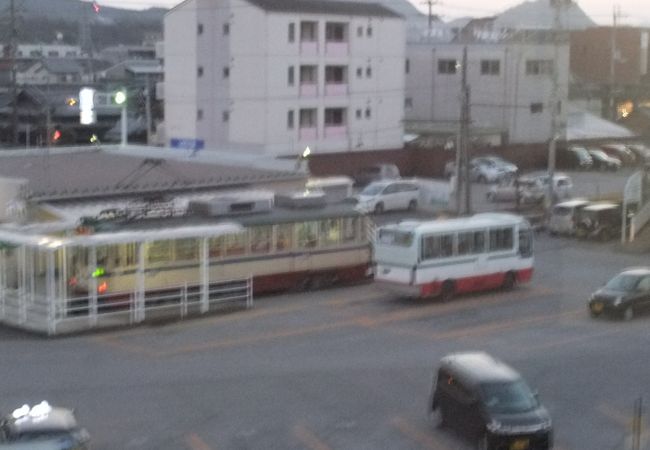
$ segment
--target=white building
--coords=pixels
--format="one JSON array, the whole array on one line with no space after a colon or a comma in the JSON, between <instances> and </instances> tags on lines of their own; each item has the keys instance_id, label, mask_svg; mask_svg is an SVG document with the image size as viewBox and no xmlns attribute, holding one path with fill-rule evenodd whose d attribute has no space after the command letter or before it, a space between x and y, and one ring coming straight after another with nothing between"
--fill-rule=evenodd
<instances>
[{"instance_id":1,"label":"white building","mask_svg":"<svg viewBox=\"0 0 650 450\"><path fill-rule=\"evenodd\" d=\"M430 39L407 43L407 63L405 109L406 129L412 132L454 135L458 132L460 115L463 49L467 47L467 81L470 88L470 108L471 124L474 134L482 134L491 144L522 143L540 143L548 141L551 137L553 74L555 51L552 34L545 31L519 31L481 32L476 29L462 30L442 30ZM563 42L558 47L558 92L559 110L558 121L561 133L566 123L569 71L569 43Z\"/></svg>"},{"instance_id":2,"label":"white building","mask_svg":"<svg viewBox=\"0 0 650 450\"><path fill-rule=\"evenodd\" d=\"M44 57L49 58L77 58L83 55L82 54L80 47L76 45L69 45L56 43L54 44L18 44L16 51L16 58L20 59L25 58L40 58Z\"/></svg>"},{"instance_id":3,"label":"white building","mask_svg":"<svg viewBox=\"0 0 650 450\"><path fill-rule=\"evenodd\" d=\"M218 3L211 0L186 0L165 16L165 124L168 144L175 145L201 142L207 148L217 148L232 144L249 144L270 155L297 155L308 145L314 153L401 148L403 141L405 26L400 16L381 5L323 0L230 0Z\"/></svg>"}]
</instances>

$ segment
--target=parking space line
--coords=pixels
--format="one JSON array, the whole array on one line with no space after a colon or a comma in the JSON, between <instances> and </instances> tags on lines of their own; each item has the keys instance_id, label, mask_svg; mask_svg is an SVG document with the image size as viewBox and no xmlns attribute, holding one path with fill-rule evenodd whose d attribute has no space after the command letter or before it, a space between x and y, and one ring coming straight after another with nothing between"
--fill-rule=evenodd
<instances>
[{"instance_id":1,"label":"parking space line","mask_svg":"<svg viewBox=\"0 0 650 450\"><path fill-rule=\"evenodd\" d=\"M293 435L304 445L311 450L332 450L329 446L319 438L305 426L301 424L299 424L293 427Z\"/></svg>"},{"instance_id":2,"label":"parking space line","mask_svg":"<svg viewBox=\"0 0 650 450\"><path fill-rule=\"evenodd\" d=\"M186 436L185 440L187 444L191 450L216 450L203 441L196 433L191 433Z\"/></svg>"},{"instance_id":3,"label":"parking space line","mask_svg":"<svg viewBox=\"0 0 650 450\"><path fill-rule=\"evenodd\" d=\"M442 443L433 436L418 429L399 416L391 420L391 424L400 431L403 435L427 449L436 450L445 450L450 448Z\"/></svg>"}]
</instances>

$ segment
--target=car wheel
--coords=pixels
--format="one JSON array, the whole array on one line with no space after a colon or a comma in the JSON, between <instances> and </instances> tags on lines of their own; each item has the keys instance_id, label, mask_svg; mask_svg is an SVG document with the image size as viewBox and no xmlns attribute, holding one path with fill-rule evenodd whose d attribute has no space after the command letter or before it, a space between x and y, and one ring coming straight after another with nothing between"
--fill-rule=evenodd
<instances>
[{"instance_id":1,"label":"car wheel","mask_svg":"<svg viewBox=\"0 0 650 450\"><path fill-rule=\"evenodd\" d=\"M623 310L622 317L624 321L629 321L633 319L634 317L634 312L632 306L628 306Z\"/></svg>"},{"instance_id":2,"label":"car wheel","mask_svg":"<svg viewBox=\"0 0 650 450\"><path fill-rule=\"evenodd\" d=\"M375 214L380 214L384 212L384 206L382 202L380 202L376 204L374 210Z\"/></svg>"},{"instance_id":3,"label":"car wheel","mask_svg":"<svg viewBox=\"0 0 650 450\"><path fill-rule=\"evenodd\" d=\"M442 285L440 292L440 297L441 301L446 302L450 301L453 297L455 292L455 289L454 282L450 280L446 280Z\"/></svg>"},{"instance_id":4,"label":"car wheel","mask_svg":"<svg viewBox=\"0 0 650 450\"><path fill-rule=\"evenodd\" d=\"M417 208L417 201L415 200L411 200L408 205L408 211L415 211Z\"/></svg>"},{"instance_id":5,"label":"car wheel","mask_svg":"<svg viewBox=\"0 0 650 450\"><path fill-rule=\"evenodd\" d=\"M509 290L513 289L516 283L516 278L514 273L512 272L507 272L504 278L503 284L502 285L503 289L508 290Z\"/></svg>"}]
</instances>

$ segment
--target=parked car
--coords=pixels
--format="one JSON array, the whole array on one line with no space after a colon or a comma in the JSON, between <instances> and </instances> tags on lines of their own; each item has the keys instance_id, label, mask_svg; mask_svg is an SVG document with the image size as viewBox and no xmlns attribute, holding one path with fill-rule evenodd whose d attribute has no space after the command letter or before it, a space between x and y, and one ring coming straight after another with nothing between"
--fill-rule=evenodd
<instances>
[{"instance_id":1,"label":"parked car","mask_svg":"<svg viewBox=\"0 0 650 450\"><path fill-rule=\"evenodd\" d=\"M561 172L555 172L553 175L554 184L553 191L555 196L554 201L570 198L573 190L573 183L570 176ZM550 179L548 172L540 171L542 172L533 172L524 175L519 179L523 182L528 183L532 182L536 190L540 190L545 196L549 189L548 187Z\"/></svg>"},{"instance_id":2,"label":"parked car","mask_svg":"<svg viewBox=\"0 0 650 450\"><path fill-rule=\"evenodd\" d=\"M576 224L578 219L579 211L591 203L585 199L573 199L553 205L549 218L548 229L551 235L561 234L568 235L573 235L576 231Z\"/></svg>"},{"instance_id":3,"label":"parked car","mask_svg":"<svg viewBox=\"0 0 650 450\"><path fill-rule=\"evenodd\" d=\"M649 148L643 144L637 143L634 143L625 145L636 155L638 164L641 165L650 164L650 148Z\"/></svg>"},{"instance_id":4,"label":"parked car","mask_svg":"<svg viewBox=\"0 0 650 450\"><path fill-rule=\"evenodd\" d=\"M566 149L559 149L557 153L557 160L558 166L566 169L583 170L588 170L592 168L593 164L593 159L585 147L577 146L571 146Z\"/></svg>"},{"instance_id":5,"label":"parked car","mask_svg":"<svg viewBox=\"0 0 650 450\"><path fill-rule=\"evenodd\" d=\"M600 202L588 205L582 208L578 213L575 235L580 238L598 239L603 241L610 240L621 233L622 219L622 212L620 204L608 202Z\"/></svg>"},{"instance_id":6,"label":"parked car","mask_svg":"<svg viewBox=\"0 0 650 450\"><path fill-rule=\"evenodd\" d=\"M485 183L494 183L504 179L515 177L518 171L518 167L512 163L498 156L484 156L480 157L477 157L470 160L470 180Z\"/></svg>"},{"instance_id":7,"label":"parked car","mask_svg":"<svg viewBox=\"0 0 650 450\"><path fill-rule=\"evenodd\" d=\"M550 449L553 445L552 421L548 412L540 403L537 395L527 384L518 372L501 361L483 352L466 352L447 355L441 359L433 385L429 406L430 412L437 416L438 425L454 428L463 435L477 443L477 448L485 450L516 449Z\"/></svg>"},{"instance_id":8,"label":"parked car","mask_svg":"<svg viewBox=\"0 0 650 450\"><path fill-rule=\"evenodd\" d=\"M591 316L595 317L605 314L621 317L625 320L630 320L638 313L645 311L650 310L650 267L643 267L625 270L614 277L604 286L592 294L588 302L588 306Z\"/></svg>"},{"instance_id":9,"label":"parked car","mask_svg":"<svg viewBox=\"0 0 650 450\"><path fill-rule=\"evenodd\" d=\"M540 186L536 184L534 180L510 180L506 179L495 185L491 186L486 195L488 201L493 202L515 202L517 199L517 191L519 194L519 201L522 203L537 203L542 201L545 195Z\"/></svg>"},{"instance_id":10,"label":"parked car","mask_svg":"<svg viewBox=\"0 0 650 450\"><path fill-rule=\"evenodd\" d=\"M358 170L353 176L356 186L365 186L372 182L387 179L396 179L400 178L400 173L398 167L393 164L378 164L366 167L365 167Z\"/></svg>"},{"instance_id":11,"label":"parked car","mask_svg":"<svg viewBox=\"0 0 650 450\"><path fill-rule=\"evenodd\" d=\"M636 163L636 157L635 153L631 151L628 147L622 144L614 143L604 144L600 145L600 149L601 149L610 156L619 159L623 165L628 166L634 166Z\"/></svg>"},{"instance_id":12,"label":"parked car","mask_svg":"<svg viewBox=\"0 0 650 450\"><path fill-rule=\"evenodd\" d=\"M357 197L357 209L366 212L373 212L378 214L390 210L413 210L417 209L419 196L419 186L416 181L401 180L389 180L373 182L364 188Z\"/></svg>"},{"instance_id":13,"label":"parked car","mask_svg":"<svg viewBox=\"0 0 650 450\"><path fill-rule=\"evenodd\" d=\"M616 171L621 168L621 161L617 158L610 156L603 151L599 149L589 149L588 152L592 156L593 162L593 167L599 170L607 170Z\"/></svg>"},{"instance_id":14,"label":"parked car","mask_svg":"<svg viewBox=\"0 0 650 450\"><path fill-rule=\"evenodd\" d=\"M33 406L25 405L0 418L0 449L5 450L86 450L90 448L90 437L87 431L79 426L72 410L64 408L50 406L46 401Z\"/></svg>"}]
</instances>

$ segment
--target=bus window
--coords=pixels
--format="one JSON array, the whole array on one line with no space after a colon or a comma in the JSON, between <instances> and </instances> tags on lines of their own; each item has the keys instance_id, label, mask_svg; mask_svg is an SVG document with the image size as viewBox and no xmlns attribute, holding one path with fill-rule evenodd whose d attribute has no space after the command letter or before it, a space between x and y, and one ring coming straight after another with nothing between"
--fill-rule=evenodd
<instances>
[{"instance_id":1,"label":"bus window","mask_svg":"<svg viewBox=\"0 0 650 450\"><path fill-rule=\"evenodd\" d=\"M358 222L357 218L342 218L342 240L345 242L354 242L357 238L357 234Z\"/></svg>"},{"instance_id":2,"label":"bus window","mask_svg":"<svg viewBox=\"0 0 650 450\"><path fill-rule=\"evenodd\" d=\"M448 257L453 255L453 234L448 234L446 235L428 236L423 238L422 243L422 259L427 259Z\"/></svg>"},{"instance_id":3,"label":"bus window","mask_svg":"<svg viewBox=\"0 0 650 450\"><path fill-rule=\"evenodd\" d=\"M251 253L267 253L270 251L271 237L271 233L272 229L271 226L257 226L251 228L250 232L251 240Z\"/></svg>"},{"instance_id":4,"label":"bus window","mask_svg":"<svg viewBox=\"0 0 650 450\"><path fill-rule=\"evenodd\" d=\"M320 221L319 231L320 229L320 239L321 245L327 246L339 244L341 232L340 223L339 219L327 219Z\"/></svg>"},{"instance_id":5,"label":"bus window","mask_svg":"<svg viewBox=\"0 0 650 450\"><path fill-rule=\"evenodd\" d=\"M208 250L210 259L216 258L220 258L222 254L224 245L224 239L223 235L218 237L214 237L209 239Z\"/></svg>"},{"instance_id":6,"label":"bus window","mask_svg":"<svg viewBox=\"0 0 650 450\"><path fill-rule=\"evenodd\" d=\"M513 247L513 232L512 228L498 228L496 229L491 229L489 232L490 239L489 242L489 251L511 250Z\"/></svg>"},{"instance_id":7,"label":"bus window","mask_svg":"<svg viewBox=\"0 0 650 450\"><path fill-rule=\"evenodd\" d=\"M298 247L303 248L312 248L317 246L318 240L317 238L318 234L318 222L314 221L310 221L308 222L304 222L297 224L298 230Z\"/></svg>"},{"instance_id":8,"label":"bus window","mask_svg":"<svg viewBox=\"0 0 650 450\"><path fill-rule=\"evenodd\" d=\"M457 254L463 256L461 255L466 255L474 253L474 232L462 232L458 233Z\"/></svg>"},{"instance_id":9,"label":"bus window","mask_svg":"<svg viewBox=\"0 0 650 450\"><path fill-rule=\"evenodd\" d=\"M283 251L290 250L293 246L293 224L281 224L277 225L276 232L276 247L277 251Z\"/></svg>"},{"instance_id":10,"label":"bus window","mask_svg":"<svg viewBox=\"0 0 650 450\"><path fill-rule=\"evenodd\" d=\"M533 250L533 241L532 230L528 229L523 229L519 231L519 254L523 257L528 257L532 256Z\"/></svg>"},{"instance_id":11,"label":"bus window","mask_svg":"<svg viewBox=\"0 0 650 450\"><path fill-rule=\"evenodd\" d=\"M484 253L485 251L485 232L483 231L475 231L474 234L474 252L472 253Z\"/></svg>"}]
</instances>

